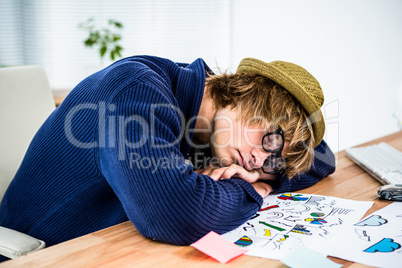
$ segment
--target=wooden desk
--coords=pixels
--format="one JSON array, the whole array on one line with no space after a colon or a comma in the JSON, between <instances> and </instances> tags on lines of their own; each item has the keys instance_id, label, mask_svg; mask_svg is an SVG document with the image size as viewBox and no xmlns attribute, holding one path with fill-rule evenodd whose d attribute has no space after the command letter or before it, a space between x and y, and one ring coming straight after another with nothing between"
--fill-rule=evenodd
<instances>
[{"instance_id":1,"label":"wooden desk","mask_svg":"<svg viewBox=\"0 0 402 268\"><path fill-rule=\"evenodd\" d=\"M0 267L100 267L219 267L223 267L220 263L189 246L175 246L149 240L143 237L129 221L121 224L68 241L13 260L2 263ZM305 193L325 195L356 200L375 200L374 206L367 212L367 215L391 203L378 200L376 193L380 184L349 160L343 151L337 154L337 168L336 172L313 186L300 192ZM228 263L225 267L287 267L278 261L248 256L242 256ZM402 151L402 131L396 133L363 145L373 144L383 141ZM347 267L357 268L366 266L331 257L334 261L343 264Z\"/></svg>"}]
</instances>

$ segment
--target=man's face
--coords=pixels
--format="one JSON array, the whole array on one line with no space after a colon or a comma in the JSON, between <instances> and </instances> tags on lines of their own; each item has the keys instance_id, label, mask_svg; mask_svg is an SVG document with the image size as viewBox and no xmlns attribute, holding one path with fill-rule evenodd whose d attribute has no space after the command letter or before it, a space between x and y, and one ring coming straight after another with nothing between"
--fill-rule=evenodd
<instances>
[{"instance_id":1,"label":"man's face","mask_svg":"<svg viewBox=\"0 0 402 268\"><path fill-rule=\"evenodd\" d=\"M213 127L213 132L210 143L213 156L219 159L222 166L228 166L233 163L242 166L247 170L256 170L261 174L259 178L268 179L275 177L273 175L262 173L262 166L266 158L273 153L266 152L262 147L262 139L265 134L270 131L274 131L276 129L267 129L262 127L262 124L256 125L249 125L248 122L242 122L238 116L238 112L237 109L230 110L229 108L218 110L214 118ZM289 144L285 140L284 148L282 152L282 156L285 157Z\"/></svg>"}]
</instances>

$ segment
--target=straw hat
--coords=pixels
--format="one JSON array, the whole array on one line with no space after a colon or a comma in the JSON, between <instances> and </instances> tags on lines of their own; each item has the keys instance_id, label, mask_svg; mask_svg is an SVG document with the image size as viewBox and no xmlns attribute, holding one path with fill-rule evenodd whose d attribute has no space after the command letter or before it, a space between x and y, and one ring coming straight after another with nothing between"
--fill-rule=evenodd
<instances>
[{"instance_id":1,"label":"straw hat","mask_svg":"<svg viewBox=\"0 0 402 268\"><path fill-rule=\"evenodd\" d=\"M299 101L306 111L313 125L313 127L315 142L314 146L316 146L322 141L325 130L325 124L323 116L320 109L324 102L324 96L319 83L309 72L300 66L292 63L281 61L275 61L268 63L252 58L245 58L240 63L237 69L237 73L250 73L262 75L269 78L281 86L289 92Z\"/></svg>"}]
</instances>

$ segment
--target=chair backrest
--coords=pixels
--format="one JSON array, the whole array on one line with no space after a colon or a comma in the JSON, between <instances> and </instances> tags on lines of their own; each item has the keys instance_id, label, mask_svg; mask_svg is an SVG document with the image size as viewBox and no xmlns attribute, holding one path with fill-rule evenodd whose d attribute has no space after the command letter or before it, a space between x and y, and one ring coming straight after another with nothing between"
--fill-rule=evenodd
<instances>
[{"instance_id":1,"label":"chair backrest","mask_svg":"<svg viewBox=\"0 0 402 268\"><path fill-rule=\"evenodd\" d=\"M21 163L27 149L33 137L42 124L55 108L53 97L45 71L41 67L35 66L22 66L20 67L10 67L0 68L0 202L9 184L13 178Z\"/></svg>"}]
</instances>

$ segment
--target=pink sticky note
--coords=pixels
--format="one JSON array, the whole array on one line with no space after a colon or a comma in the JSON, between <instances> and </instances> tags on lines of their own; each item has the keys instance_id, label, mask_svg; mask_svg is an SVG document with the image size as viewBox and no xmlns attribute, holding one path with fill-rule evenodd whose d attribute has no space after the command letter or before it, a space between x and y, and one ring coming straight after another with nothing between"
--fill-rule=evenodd
<instances>
[{"instance_id":1,"label":"pink sticky note","mask_svg":"<svg viewBox=\"0 0 402 268\"><path fill-rule=\"evenodd\" d=\"M212 231L191 245L200 251L208 255L222 263L226 263L232 259L241 255L247 252L247 250L243 249L216 233Z\"/></svg>"}]
</instances>

